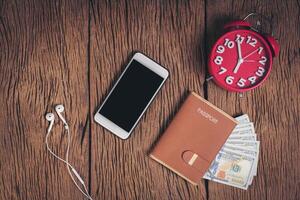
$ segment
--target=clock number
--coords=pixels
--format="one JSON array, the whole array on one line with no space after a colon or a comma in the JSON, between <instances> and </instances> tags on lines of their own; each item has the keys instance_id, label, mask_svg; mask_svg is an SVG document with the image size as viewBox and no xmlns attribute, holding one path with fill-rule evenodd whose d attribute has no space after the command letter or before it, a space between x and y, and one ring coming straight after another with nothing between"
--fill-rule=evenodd
<instances>
[{"instance_id":1,"label":"clock number","mask_svg":"<svg viewBox=\"0 0 300 200\"><path fill-rule=\"evenodd\" d=\"M262 56L260 61L259 62L260 64L265 65L265 64L267 60L268 59L264 56Z\"/></svg>"},{"instance_id":2,"label":"clock number","mask_svg":"<svg viewBox=\"0 0 300 200\"><path fill-rule=\"evenodd\" d=\"M252 76L247 79L249 80L251 84L254 84L256 81L256 76Z\"/></svg>"},{"instance_id":3,"label":"clock number","mask_svg":"<svg viewBox=\"0 0 300 200\"><path fill-rule=\"evenodd\" d=\"M245 85L246 80L242 78L240 78L237 84L239 87L244 87Z\"/></svg>"},{"instance_id":4,"label":"clock number","mask_svg":"<svg viewBox=\"0 0 300 200\"><path fill-rule=\"evenodd\" d=\"M265 71L266 70L262 67L259 67L255 74L260 77L263 76L263 75Z\"/></svg>"},{"instance_id":5,"label":"clock number","mask_svg":"<svg viewBox=\"0 0 300 200\"><path fill-rule=\"evenodd\" d=\"M244 41L245 37L240 36L242 35L237 34L236 36L236 40L234 40L240 43L240 44Z\"/></svg>"},{"instance_id":6,"label":"clock number","mask_svg":"<svg viewBox=\"0 0 300 200\"><path fill-rule=\"evenodd\" d=\"M221 67L219 72L218 73L219 75L223 74L228 70L226 68L222 67Z\"/></svg>"},{"instance_id":7,"label":"clock number","mask_svg":"<svg viewBox=\"0 0 300 200\"><path fill-rule=\"evenodd\" d=\"M261 54L263 50L263 47L259 47L258 50L258 54Z\"/></svg>"},{"instance_id":8,"label":"clock number","mask_svg":"<svg viewBox=\"0 0 300 200\"><path fill-rule=\"evenodd\" d=\"M229 40L230 39L226 38L225 41L224 45L231 49L234 47L234 42Z\"/></svg>"},{"instance_id":9,"label":"clock number","mask_svg":"<svg viewBox=\"0 0 300 200\"><path fill-rule=\"evenodd\" d=\"M232 76L227 76L225 80L226 83L230 85L233 83L234 77Z\"/></svg>"},{"instance_id":10,"label":"clock number","mask_svg":"<svg viewBox=\"0 0 300 200\"><path fill-rule=\"evenodd\" d=\"M249 44L254 47L255 47L256 43L257 45L257 40L253 38L252 39L252 40Z\"/></svg>"},{"instance_id":11,"label":"clock number","mask_svg":"<svg viewBox=\"0 0 300 200\"><path fill-rule=\"evenodd\" d=\"M256 43L257 45L257 40L256 39L251 37L252 36L247 36L247 41L245 42L251 45L251 46L255 47Z\"/></svg>"},{"instance_id":12,"label":"clock number","mask_svg":"<svg viewBox=\"0 0 300 200\"><path fill-rule=\"evenodd\" d=\"M251 40L251 36L247 36L247 40L246 43L248 44Z\"/></svg>"},{"instance_id":13,"label":"clock number","mask_svg":"<svg viewBox=\"0 0 300 200\"><path fill-rule=\"evenodd\" d=\"M217 47L217 51L216 52L221 54L224 53L225 49L226 48L222 45L220 45Z\"/></svg>"},{"instance_id":14,"label":"clock number","mask_svg":"<svg viewBox=\"0 0 300 200\"><path fill-rule=\"evenodd\" d=\"M216 58L214 60L215 64L220 65L222 64L223 58L220 56L216 56Z\"/></svg>"}]
</instances>

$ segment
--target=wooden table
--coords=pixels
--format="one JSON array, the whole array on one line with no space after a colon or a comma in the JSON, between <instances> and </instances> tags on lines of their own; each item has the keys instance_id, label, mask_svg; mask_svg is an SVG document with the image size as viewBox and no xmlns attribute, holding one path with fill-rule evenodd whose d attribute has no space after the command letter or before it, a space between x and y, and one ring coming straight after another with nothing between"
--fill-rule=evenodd
<instances>
[{"instance_id":1,"label":"wooden table","mask_svg":"<svg viewBox=\"0 0 300 200\"><path fill-rule=\"evenodd\" d=\"M79 172L88 183L88 187L94 199L273 199L300 199L300 138L299 133L300 93L300 4L299 0L275 1L271 0L257 1L206 1L202 0L186 1L142 1L136 0L118 1L69 0L65 1L43 0L12 1L5 0L0 2L0 98L1 102L0 127L0 199L84 199L71 181L64 165L56 160L47 152L44 141L48 124L44 117L47 112L54 112L54 105L61 103L66 107L65 115L70 124L72 137L70 159ZM254 122L258 137L261 142L258 175L254 180L253 185L246 191L204 180L198 187L193 186L172 172L147 157L148 151L165 129L189 91L195 91L231 115L247 113ZM221 33L223 24L234 19L239 19L254 11L270 16L275 24L275 35L279 40L281 51L275 62L270 76L263 86L244 94L230 93L215 85L212 81L206 82L208 53L213 43ZM170 70L170 78L146 113L130 138L124 141L117 138L94 122L93 115L132 55L136 51L143 52L159 62ZM56 152L64 156L67 143L62 124L56 119L51 144Z\"/></svg>"}]
</instances>

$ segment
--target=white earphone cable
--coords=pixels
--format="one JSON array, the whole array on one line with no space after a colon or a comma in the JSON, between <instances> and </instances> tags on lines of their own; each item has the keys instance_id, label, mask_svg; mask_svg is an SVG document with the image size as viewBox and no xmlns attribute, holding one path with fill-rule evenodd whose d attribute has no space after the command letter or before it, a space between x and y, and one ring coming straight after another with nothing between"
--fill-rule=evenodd
<instances>
[{"instance_id":1,"label":"white earphone cable","mask_svg":"<svg viewBox=\"0 0 300 200\"><path fill-rule=\"evenodd\" d=\"M74 183L77 187L78 189L79 187L74 179L74 178L70 170L70 167L77 178L81 183L84 188L85 192L85 195L91 200L92 200L92 198L89 193L83 180L73 166L72 168L68 165L67 164L67 168L70 175ZM66 154L66 162L69 163L69 153L70 145L69 145L71 141L70 140L70 133L68 125L66 128L67 129L68 139L68 144ZM81 191L82 193L82 190Z\"/></svg>"},{"instance_id":2,"label":"white earphone cable","mask_svg":"<svg viewBox=\"0 0 300 200\"><path fill-rule=\"evenodd\" d=\"M69 159L70 138L70 134L68 126L66 126L68 137L68 142L66 154L66 160L63 159L54 153L49 146L48 139L49 136L51 131L50 132L51 128L49 131L47 131L45 142L46 143L47 149L50 153L53 156L57 159L66 164L68 171L69 174L73 182L80 191L84 196L91 200L93 200L91 196L89 194L85 184L83 180L73 166L69 163L68 159ZM82 190L75 180L73 175L70 169L72 169L73 172L84 188L85 192Z\"/></svg>"}]
</instances>

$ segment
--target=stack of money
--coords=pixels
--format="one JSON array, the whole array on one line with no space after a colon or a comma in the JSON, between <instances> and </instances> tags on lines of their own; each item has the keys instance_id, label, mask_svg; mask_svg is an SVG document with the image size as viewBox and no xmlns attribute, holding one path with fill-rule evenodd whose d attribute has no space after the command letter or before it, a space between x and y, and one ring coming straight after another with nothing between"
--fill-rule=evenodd
<instances>
[{"instance_id":1,"label":"stack of money","mask_svg":"<svg viewBox=\"0 0 300 200\"><path fill-rule=\"evenodd\" d=\"M252 183L253 177L257 175L257 171L259 150L259 141L257 141L257 136L255 132L253 123L249 119L248 115L245 114L235 118L238 122L238 124L233 131L218 154L208 170L203 177L203 178L214 181L220 183L232 186L246 190L251 183Z\"/></svg>"}]
</instances>

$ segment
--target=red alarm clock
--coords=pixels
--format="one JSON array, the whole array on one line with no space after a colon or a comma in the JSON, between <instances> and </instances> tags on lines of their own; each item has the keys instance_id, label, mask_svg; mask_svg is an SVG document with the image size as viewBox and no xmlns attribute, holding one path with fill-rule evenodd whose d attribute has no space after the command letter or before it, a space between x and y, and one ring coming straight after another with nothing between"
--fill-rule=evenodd
<instances>
[{"instance_id":1,"label":"red alarm clock","mask_svg":"<svg viewBox=\"0 0 300 200\"><path fill-rule=\"evenodd\" d=\"M242 92L250 90L255 88L262 84L265 79L269 76L272 66L272 61L273 57L277 56L279 52L279 46L275 39L271 36L261 34L251 29L251 23L244 21L235 21L225 25L224 28L226 32L219 38L212 48L209 58L209 71L216 84L229 91Z\"/></svg>"}]
</instances>

